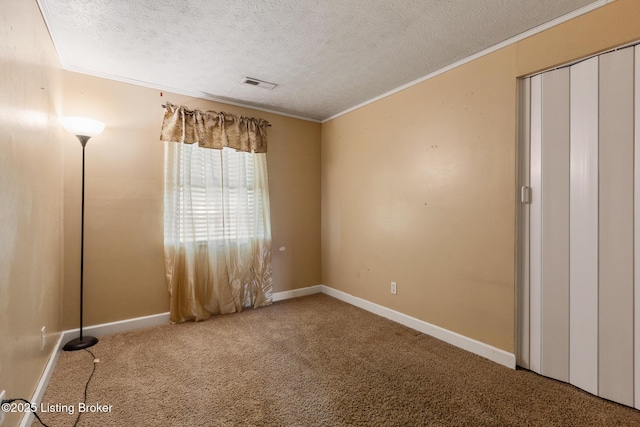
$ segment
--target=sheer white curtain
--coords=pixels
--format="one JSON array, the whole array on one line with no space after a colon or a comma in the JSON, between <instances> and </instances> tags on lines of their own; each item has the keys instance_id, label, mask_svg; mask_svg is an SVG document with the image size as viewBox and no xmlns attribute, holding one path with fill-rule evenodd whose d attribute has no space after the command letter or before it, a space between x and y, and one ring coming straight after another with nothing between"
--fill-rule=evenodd
<instances>
[{"instance_id":1,"label":"sheer white curtain","mask_svg":"<svg viewBox=\"0 0 640 427\"><path fill-rule=\"evenodd\" d=\"M202 148L196 143L165 141L165 163L164 236L167 282L171 298L170 308L171 322L206 319L212 314L237 312L246 307L257 307L270 304L272 289L271 266L271 238L266 153L245 152L226 147L221 149Z\"/></svg>"}]
</instances>

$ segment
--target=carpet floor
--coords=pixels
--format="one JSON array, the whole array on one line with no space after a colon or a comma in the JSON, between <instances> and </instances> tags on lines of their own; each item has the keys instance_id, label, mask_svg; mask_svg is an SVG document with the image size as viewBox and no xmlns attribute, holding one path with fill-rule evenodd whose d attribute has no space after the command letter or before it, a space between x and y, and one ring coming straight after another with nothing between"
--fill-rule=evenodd
<instances>
[{"instance_id":1,"label":"carpet floor","mask_svg":"<svg viewBox=\"0 0 640 427\"><path fill-rule=\"evenodd\" d=\"M83 426L532 426L640 426L640 411L593 396L570 385L545 378L526 370L512 370L325 295L320 294L275 303L268 307L230 315L215 316L204 322L167 325L105 336L90 350L99 361L87 390L87 405L111 405L107 412L83 412L78 425ZM85 384L93 369L93 357L86 351L62 352L42 401L52 411L39 414L49 426L72 426L78 415L78 403L84 400ZM55 404L73 406L75 413L56 412Z\"/></svg>"}]
</instances>

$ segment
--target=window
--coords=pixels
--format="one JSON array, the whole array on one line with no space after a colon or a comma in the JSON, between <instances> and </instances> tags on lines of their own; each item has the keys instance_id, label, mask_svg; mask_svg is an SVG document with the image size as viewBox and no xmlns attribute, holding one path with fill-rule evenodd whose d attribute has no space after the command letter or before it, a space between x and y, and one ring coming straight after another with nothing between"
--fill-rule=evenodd
<instances>
[{"instance_id":1,"label":"window","mask_svg":"<svg viewBox=\"0 0 640 427\"><path fill-rule=\"evenodd\" d=\"M177 179L170 192L176 203L175 207L177 235L179 242L206 242L220 244L231 240L243 242L256 237L264 236L265 195L266 187L260 183L259 163L264 160L266 166L265 154L246 153L227 148L221 150L201 148L196 144L175 144L174 150L180 150L176 154L179 159Z\"/></svg>"}]
</instances>

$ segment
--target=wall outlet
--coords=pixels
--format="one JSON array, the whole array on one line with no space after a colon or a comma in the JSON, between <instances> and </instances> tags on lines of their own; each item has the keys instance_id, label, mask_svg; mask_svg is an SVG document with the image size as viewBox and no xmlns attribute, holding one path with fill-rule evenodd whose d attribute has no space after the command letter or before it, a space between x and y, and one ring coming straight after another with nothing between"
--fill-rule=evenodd
<instances>
[{"instance_id":1,"label":"wall outlet","mask_svg":"<svg viewBox=\"0 0 640 427\"><path fill-rule=\"evenodd\" d=\"M40 351L43 352L46 346L46 326L42 326L41 331L41 342Z\"/></svg>"},{"instance_id":2,"label":"wall outlet","mask_svg":"<svg viewBox=\"0 0 640 427\"><path fill-rule=\"evenodd\" d=\"M5 413L0 407L0 426L4 421L5 417ZM3 390L1 391L0 392L0 405L4 399L5 401L5 396L6 392L7 391Z\"/></svg>"},{"instance_id":3,"label":"wall outlet","mask_svg":"<svg viewBox=\"0 0 640 427\"><path fill-rule=\"evenodd\" d=\"M391 284L391 293L395 295L396 293L397 295L397 283L392 281Z\"/></svg>"}]
</instances>

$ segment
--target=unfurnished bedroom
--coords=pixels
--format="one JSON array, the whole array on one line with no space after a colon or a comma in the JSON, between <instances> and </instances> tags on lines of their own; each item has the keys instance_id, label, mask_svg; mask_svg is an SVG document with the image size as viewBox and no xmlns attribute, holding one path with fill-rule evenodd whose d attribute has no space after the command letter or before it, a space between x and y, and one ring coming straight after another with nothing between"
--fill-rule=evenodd
<instances>
[{"instance_id":1,"label":"unfurnished bedroom","mask_svg":"<svg viewBox=\"0 0 640 427\"><path fill-rule=\"evenodd\" d=\"M201 1L7 0L0 3L0 420L1 426L253 426L640 425L640 99L640 3L634 0L490 1Z\"/></svg>"}]
</instances>

